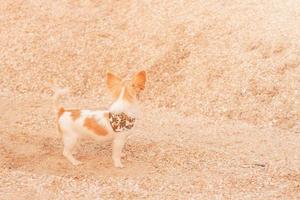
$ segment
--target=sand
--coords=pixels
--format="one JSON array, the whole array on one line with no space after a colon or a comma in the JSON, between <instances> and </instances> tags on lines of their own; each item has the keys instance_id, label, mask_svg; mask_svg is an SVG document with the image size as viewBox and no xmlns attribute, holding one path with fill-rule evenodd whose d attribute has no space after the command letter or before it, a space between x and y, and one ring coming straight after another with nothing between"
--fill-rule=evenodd
<instances>
[{"instance_id":1,"label":"sand","mask_svg":"<svg viewBox=\"0 0 300 200\"><path fill-rule=\"evenodd\" d=\"M281 1L277 0L263 1L256 0L188 1L148 1L52 0L14 0L0 1L0 199L201 199L300 199L300 89L300 2L295 0ZM147 70L148 81L141 99L142 116L138 121L135 131L125 146L124 169L115 169L111 163L111 144L101 144L89 139L80 142L76 149L76 157L84 163L74 168L62 155L62 141L56 128L52 94L49 84L70 88L70 94L60 102L67 108L106 109L112 100L105 85L105 74L109 70L129 79L137 70Z\"/></svg>"}]
</instances>

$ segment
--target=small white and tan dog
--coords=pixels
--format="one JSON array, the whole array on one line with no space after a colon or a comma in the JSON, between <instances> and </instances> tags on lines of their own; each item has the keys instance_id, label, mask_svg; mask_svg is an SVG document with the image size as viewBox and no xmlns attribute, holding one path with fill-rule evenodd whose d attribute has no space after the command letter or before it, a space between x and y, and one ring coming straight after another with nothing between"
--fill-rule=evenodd
<instances>
[{"instance_id":1,"label":"small white and tan dog","mask_svg":"<svg viewBox=\"0 0 300 200\"><path fill-rule=\"evenodd\" d=\"M138 100L140 92L145 89L146 75L146 71L141 71L135 75L131 81L124 81L117 76L111 73L107 73L107 79L106 84L112 95L114 101L108 110L102 111L83 110L75 109L66 109L59 105L58 102L59 97L64 94L63 90L57 90L54 95L57 112L57 116L58 130L62 135L64 147L63 154L74 166L82 163L73 157L72 151L78 139L82 138L84 136L89 136L99 141L112 141L112 159L115 167L123 167L121 159L122 150L127 137L130 133L131 129L134 125L138 112Z\"/></svg>"}]
</instances>

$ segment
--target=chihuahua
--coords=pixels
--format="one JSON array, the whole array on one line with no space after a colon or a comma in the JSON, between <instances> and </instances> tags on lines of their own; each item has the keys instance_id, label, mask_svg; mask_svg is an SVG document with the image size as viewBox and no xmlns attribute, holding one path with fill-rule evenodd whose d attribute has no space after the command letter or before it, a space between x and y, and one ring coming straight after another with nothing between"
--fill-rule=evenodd
<instances>
[{"instance_id":1,"label":"chihuahua","mask_svg":"<svg viewBox=\"0 0 300 200\"><path fill-rule=\"evenodd\" d=\"M87 136L91 137L99 141L112 141L112 158L114 166L120 168L124 167L121 161L122 150L124 146L126 139L134 126L136 117L138 117L138 101L140 93L145 88L146 76L146 71L140 71L135 75L131 81L125 81L111 72L107 73L107 77L106 84L113 97L113 102L108 110L99 111L95 110L65 109L58 103L59 97L67 92L61 89L56 91L54 95L57 118L58 130L62 135L64 147L63 154L73 165L78 165L82 163L73 157L72 151L78 139Z\"/></svg>"}]
</instances>

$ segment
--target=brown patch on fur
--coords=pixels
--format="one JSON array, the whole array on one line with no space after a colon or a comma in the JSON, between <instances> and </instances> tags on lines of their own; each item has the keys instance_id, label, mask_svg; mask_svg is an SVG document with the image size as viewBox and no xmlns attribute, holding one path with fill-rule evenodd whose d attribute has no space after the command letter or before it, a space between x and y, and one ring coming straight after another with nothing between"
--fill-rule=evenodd
<instances>
[{"instance_id":1,"label":"brown patch on fur","mask_svg":"<svg viewBox=\"0 0 300 200\"><path fill-rule=\"evenodd\" d=\"M144 91L146 79L146 72L144 71L140 71L140 72L136 74L133 80L133 84L135 88L137 91L138 92L142 91L143 89Z\"/></svg>"},{"instance_id":2,"label":"brown patch on fur","mask_svg":"<svg viewBox=\"0 0 300 200\"><path fill-rule=\"evenodd\" d=\"M86 118L84 124L84 126L88 128L88 129L92 131L96 134L100 136L104 136L108 134L107 130L98 124L96 120L92 118Z\"/></svg>"},{"instance_id":3,"label":"brown patch on fur","mask_svg":"<svg viewBox=\"0 0 300 200\"><path fill-rule=\"evenodd\" d=\"M64 108L61 107L58 112L57 114L58 120L65 111Z\"/></svg>"},{"instance_id":4,"label":"brown patch on fur","mask_svg":"<svg viewBox=\"0 0 300 200\"><path fill-rule=\"evenodd\" d=\"M63 114L65 112L64 108L61 107L58 112L57 115L57 126L59 133L62 133L62 131L59 123L59 119Z\"/></svg>"},{"instance_id":5,"label":"brown patch on fur","mask_svg":"<svg viewBox=\"0 0 300 200\"><path fill-rule=\"evenodd\" d=\"M65 110L64 108L60 108L57 114L57 124L58 130L61 134L62 132L59 122L59 118L66 112L70 112L71 113L71 117L73 120L73 121L77 120L80 116L80 110Z\"/></svg>"},{"instance_id":6,"label":"brown patch on fur","mask_svg":"<svg viewBox=\"0 0 300 200\"><path fill-rule=\"evenodd\" d=\"M74 120L72 121L76 121L80 116L80 110L69 110L67 111L71 113L71 118Z\"/></svg>"},{"instance_id":7,"label":"brown patch on fur","mask_svg":"<svg viewBox=\"0 0 300 200\"><path fill-rule=\"evenodd\" d=\"M116 88L117 87L121 85L122 85L122 79L115 75L109 72L107 74L107 78L106 82L108 89L114 93L114 91Z\"/></svg>"}]
</instances>

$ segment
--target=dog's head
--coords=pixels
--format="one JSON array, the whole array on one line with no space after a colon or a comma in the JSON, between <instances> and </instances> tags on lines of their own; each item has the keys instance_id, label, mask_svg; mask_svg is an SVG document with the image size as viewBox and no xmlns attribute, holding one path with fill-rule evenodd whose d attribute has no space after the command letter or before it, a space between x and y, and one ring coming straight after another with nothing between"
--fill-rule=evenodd
<instances>
[{"instance_id":1,"label":"dog's head","mask_svg":"<svg viewBox=\"0 0 300 200\"><path fill-rule=\"evenodd\" d=\"M125 81L123 80L119 77L110 72L107 73L107 81L106 81L108 89L109 89L114 99L115 100L120 97L121 92L124 91L123 96L123 100L129 102L133 102L139 99L139 94L140 96L141 91L143 91L145 87L146 77L146 72L144 71L140 71L129 81Z\"/></svg>"}]
</instances>

